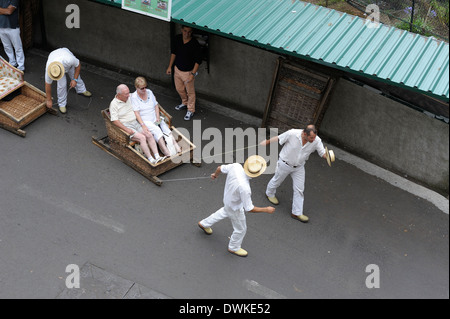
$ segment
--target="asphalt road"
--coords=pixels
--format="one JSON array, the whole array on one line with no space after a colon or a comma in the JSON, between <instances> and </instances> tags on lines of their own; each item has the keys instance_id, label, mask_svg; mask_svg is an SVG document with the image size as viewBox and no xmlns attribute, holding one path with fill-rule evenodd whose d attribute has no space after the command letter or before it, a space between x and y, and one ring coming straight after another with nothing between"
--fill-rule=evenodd
<instances>
[{"instance_id":1,"label":"asphalt road","mask_svg":"<svg viewBox=\"0 0 450 319\"><path fill-rule=\"evenodd\" d=\"M112 293L120 280L128 282L165 297L178 299L269 298L307 299L316 298L449 298L449 216L428 201L394 186L338 159L330 169L324 160L313 154L306 166L306 189L305 212L311 219L307 225L290 218L292 184L289 179L279 188L278 195L281 202L274 214L247 214L248 231L242 247L249 251L248 258L240 258L227 252L227 245L232 229L229 220L214 225L214 235L206 236L197 226L197 222L221 207L225 177L215 181L207 179L166 182L158 187L118 160L91 143L91 137L107 135L100 111L109 105L118 84L125 82L132 88L132 78L87 66L82 70L82 76L93 96L90 100L69 91L68 115L45 115L27 127L27 138L22 138L0 129L0 298L4 298L123 297ZM206 107L207 102L200 100L196 119L202 121L202 127L216 127L223 132L225 128L248 127L243 121ZM66 285L66 267L73 263L83 270L93 266L105 272L90 286L81 281L81 289L71 296ZM183 114L172 109L178 102L174 89L153 87L157 100L174 116L174 125L192 131L192 122L182 121ZM43 90L43 74L46 58L40 51L30 51L27 57L26 81ZM209 176L220 162L196 166L185 164L162 175L163 180ZM251 181L254 204L258 206L270 205L263 194L271 175L264 175ZM379 271L379 288L368 289L365 282L374 272L366 271L368 265L376 265ZM102 283L109 288L108 293L101 291ZM96 293L88 294L95 287Z\"/></svg>"}]
</instances>

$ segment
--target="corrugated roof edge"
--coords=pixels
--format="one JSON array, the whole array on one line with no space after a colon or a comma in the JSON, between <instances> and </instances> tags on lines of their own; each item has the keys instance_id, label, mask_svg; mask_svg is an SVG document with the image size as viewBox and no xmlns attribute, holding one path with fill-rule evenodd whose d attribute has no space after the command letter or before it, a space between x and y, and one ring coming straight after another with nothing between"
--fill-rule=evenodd
<instances>
[{"instance_id":1,"label":"corrugated roof edge","mask_svg":"<svg viewBox=\"0 0 450 319\"><path fill-rule=\"evenodd\" d=\"M358 55L354 55L354 59L345 66L339 65L336 61L328 62L326 60L331 50L326 50L322 56L314 57L308 54L303 54L294 50L291 51L283 48L284 44L278 47L273 46L268 43L264 44L257 38L251 39L244 34L241 35L219 29L212 29L207 26L201 26L201 19L202 15L200 14L195 21L187 21L182 18L172 17L172 21L178 23L188 25L201 30L215 34L283 55L289 55L301 58L306 60L365 77L399 87L406 88L410 90L437 98L448 103L449 99L449 87L448 82L442 82L443 76L448 73L448 43L431 37L426 37L412 33L389 26L381 25L384 28L388 28L390 36L394 36L393 40L383 38L383 46L388 42L392 49L383 60L381 69L377 66L378 74L384 69L388 63L390 67L384 73L388 76L383 77L376 74L371 74L363 71L377 56L378 51L374 52L370 51L373 56L367 55L363 57L364 48L360 47ZM404 63L408 63L407 58L414 61L423 57L429 45L429 41L433 41L437 42L440 51L444 46L444 51L433 53L428 64L421 65L422 69L417 72L421 77L412 79L414 81L408 81L416 69L411 65L405 70L401 67ZM344 38L349 31L349 27L344 30L337 28L322 16L319 18L324 23L314 26L315 30L332 25L330 33L334 30L341 32L337 37ZM327 10L326 15L331 19L335 19L332 14L338 14L341 22L343 17L348 16L351 20L351 25L355 25L354 19L360 19L365 26L367 24L366 20L326 8ZM338 62L342 58L342 54L349 50L350 46L361 39L352 38L351 42L347 42L343 50L334 52L339 57ZM433 67L434 62L441 62L442 59L444 61L437 70L433 69L436 74L432 78L432 82L430 83L430 78L424 79ZM356 29L357 35L364 39L364 37L375 37L375 32L372 36L366 29ZM314 39L316 42L307 42L315 51L321 48L321 40ZM358 68L353 69L347 65L354 65L357 60L361 58L361 54L365 62ZM428 42L425 48L420 48L417 44L420 38L424 39L424 42ZM411 52L420 51L416 55L410 56L398 56L406 52ZM408 42L401 44L407 37L412 39L412 43ZM312 5L297 1L310 9ZM215 0L213 4L209 2L208 6L213 6L220 1ZM283 30L286 31L289 26L284 25L282 21ZM326 38L331 36L325 31L320 31L325 34ZM192 11L188 11L185 16L191 15ZM283 36L278 34L277 42ZM400 40L396 40L395 36L400 35ZM397 74L401 69L402 73L397 77ZM187 7L184 0L182 7ZM398 77L397 82L391 79ZM203 0L202 5L209 1ZM196 10L196 15L202 10ZM214 20L216 25L221 23ZM259 20L252 23L261 23ZM436 61L439 55L442 58ZM184 14L179 11L178 15ZM426 85L427 89L421 88ZM336 44L330 47L333 49ZM196 2L196 0L191 0L191 2ZM316 8L313 12L318 12ZM366 43L363 47L368 47ZM446 57L441 55L446 53ZM405 44L409 47L404 48ZM397 49L399 53L395 54Z\"/></svg>"}]
</instances>

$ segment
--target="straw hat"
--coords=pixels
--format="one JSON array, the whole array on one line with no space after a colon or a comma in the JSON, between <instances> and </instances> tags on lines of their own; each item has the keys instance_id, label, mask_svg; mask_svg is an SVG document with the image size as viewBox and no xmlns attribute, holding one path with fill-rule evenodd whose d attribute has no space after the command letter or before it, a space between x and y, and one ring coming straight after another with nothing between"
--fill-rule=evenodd
<instances>
[{"instance_id":1,"label":"straw hat","mask_svg":"<svg viewBox=\"0 0 450 319\"><path fill-rule=\"evenodd\" d=\"M328 165L331 167L331 163L335 161L335 156L333 151L332 150L328 150L327 146L326 148L325 146L326 152L326 157Z\"/></svg>"},{"instance_id":2,"label":"straw hat","mask_svg":"<svg viewBox=\"0 0 450 319\"><path fill-rule=\"evenodd\" d=\"M52 80L57 81L61 79L64 76L65 72L64 66L63 66L61 62L58 62L57 61L50 63L50 65L48 67L47 72L49 76Z\"/></svg>"},{"instance_id":3,"label":"straw hat","mask_svg":"<svg viewBox=\"0 0 450 319\"><path fill-rule=\"evenodd\" d=\"M267 164L264 158L258 155L253 155L248 158L244 164L244 170L247 175L248 176L252 178L258 177L259 176L264 173L267 167Z\"/></svg>"}]
</instances>

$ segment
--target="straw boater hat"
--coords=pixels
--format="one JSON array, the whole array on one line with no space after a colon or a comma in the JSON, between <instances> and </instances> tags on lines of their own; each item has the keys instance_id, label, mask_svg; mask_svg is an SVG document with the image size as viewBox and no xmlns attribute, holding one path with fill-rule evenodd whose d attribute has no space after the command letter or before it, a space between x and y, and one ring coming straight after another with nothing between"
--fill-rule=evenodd
<instances>
[{"instance_id":1,"label":"straw boater hat","mask_svg":"<svg viewBox=\"0 0 450 319\"><path fill-rule=\"evenodd\" d=\"M264 173L267 167L267 164L264 158L258 155L253 155L248 158L244 164L244 170L247 175L248 176L252 178L258 177L259 176Z\"/></svg>"},{"instance_id":2,"label":"straw boater hat","mask_svg":"<svg viewBox=\"0 0 450 319\"><path fill-rule=\"evenodd\" d=\"M328 150L327 146L326 148L325 146L326 153L326 157L328 165L331 167L331 163L335 161L335 156L333 151L332 150Z\"/></svg>"},{"instance_id":3,"label":"straw boater hat","mask_svg":"<svg viewBox=\"0 0 450 319\"><path fill-rule=\"evenodd\" d=\"M63 66L61 62L58 62L57 61L50 63L50 65L48 67L47 72L49 76L52 80L57 81L61 79L64 76L65 72L64 66Z\"/></svg>"}]
</instances>

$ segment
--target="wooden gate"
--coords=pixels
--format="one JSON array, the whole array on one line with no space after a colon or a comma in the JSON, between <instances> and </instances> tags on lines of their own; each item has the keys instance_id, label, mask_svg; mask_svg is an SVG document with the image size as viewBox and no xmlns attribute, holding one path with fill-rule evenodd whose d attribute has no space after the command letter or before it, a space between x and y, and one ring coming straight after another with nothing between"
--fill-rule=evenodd
<instances>
[{"instance_id":1,"label":"wooden gate","mask_svg":"<svg viewBox=\"0 0 450 319\"><path fill-rule=\"evenodd\" d=\"M269 96L264 115L262 127L274 128L278 128L280 134L292 128L303 128L310 124L315 124L318 129L326 109L328 98L336 80L331 77L300 66L296 65L289 61L285 61L280 58L274 75L271 92Z\"/></svg>"}]
</instances>

